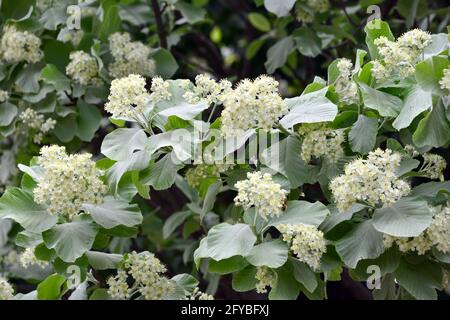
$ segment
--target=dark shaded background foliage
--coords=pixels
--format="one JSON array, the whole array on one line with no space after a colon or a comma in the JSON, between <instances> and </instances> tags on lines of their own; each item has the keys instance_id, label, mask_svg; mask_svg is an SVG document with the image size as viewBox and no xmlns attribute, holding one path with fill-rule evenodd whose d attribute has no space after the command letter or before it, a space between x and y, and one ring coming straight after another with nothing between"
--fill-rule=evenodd
<instances>
[{"instance_id":1,"label":"dark shaded background foliage","mask_svg":"<svg viewBox=\"0 0 450 320\"><path fill-rule=\"evenodd\" d=\"M279 40L294 33L300 28L307 28L315 33L321 32L334 38L315 56L305 56L297 49L288 55L286 63L275 70L274 75L280 82L286 96L299 94L317 75L326 79L327 67L334 59L345 57L353 60L357 48L365 49L365 34L363 30L369 16L365 9L372 4L379 6L382 19L388 22L394 34L399 35L416 26L434 33L444 32L450 16L447 0L394 1L390 0L330 1L331 8L328 12L317 15L312 23L306 25L296 19L295 9L286 17L280 18L266 11L262 0L192 0L193 4L206 12L205 18L198 22L189 26L173 26L169 21L172 14L181 19L180 11L170 12L163 1L150 0L140 2L148 21L143 25L123 22L122 30L139 36L141 41L168 49L175 58L179 66L173 78L194 78L196 74L208 72L217 78L227 78L235 82L245 78L254 78L267 72L265 65L269 49ZM155 252L170 269L168 273L190 272L191 264L185 265L182 256L185 244L174 238L164 240L161 233L164 220L173 213L181 210L187 201L186 197L174 186L167 190L156 192L152 190L150 200L141 200L141 207L147 209L140 232L141 236L121 245L128 246L130 250L150 250ZM362 283L353 282L345 271L340 282L328 282L328 299L371 299L370 293ZM230 284L231 276L227 275L220 280L216 298L223 299L258 299L264 297L255 293L238 293L233 291ZM87 145L78 141L72 142L67 146L72 150L86 148L95 155L99 155L103 137L112 130L112 125L99 129L92 141ZM260 13L270 22L271 28L268 32L262 31L249 20L249 13ZM323 199L319 185L308 185L305 191L310 199ZM32 146L23 153L19 155L17 161L24 163L39 151L39 146ZM233 200L233 193L221 193L216 205L219 208ZM33 286L19 282L17 288L23 292L31 291ZM250 56L249 50L262 36L264 40L258 50L254 50ZM448 150L436 150L450 162L450 154ZM107 275L100 272L95 277L106 280ZM200 229L190 237L200 237L203 233ZM147 34L139 31L144 27L148 28ZM447 166L446 179L450 176L449 168ZM99 109L106 116L100 104ZM19 231L13 229L11 233Z\"/></svg>"}]
</instances>

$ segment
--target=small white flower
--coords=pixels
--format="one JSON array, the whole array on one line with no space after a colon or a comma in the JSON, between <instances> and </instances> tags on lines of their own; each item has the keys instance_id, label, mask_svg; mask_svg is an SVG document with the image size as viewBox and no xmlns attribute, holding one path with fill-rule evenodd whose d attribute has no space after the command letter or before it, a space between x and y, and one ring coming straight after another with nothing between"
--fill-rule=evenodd
<instances>
[{"instance_id":1,"label":"small white flower","mask_svg":"<svg viewBox=\"0 0 450 320\"><path fill-rule=\"evenodd\" d=\"M153 59L149 58L150 52L150 48L138 41L132 41L129 33L115 33L110 36L109 41L110 48L114 61L109 66L109 72L112 78L120 78L125 77L131 74L137 74L149 77L153 75L155 71L155 63Z\"/></svg>"},{"instance_id":2,"label":"small white flower","mask_svg":"<svg viewBox=\"0 0 450 320\"><path fill-rule=\"evenodd\" d=\"M448 68L443 70L443 76L439 81L440 87L444 90L450 91L450 67Z\"/></svg>"},{"instance_id":3,"label":"small white flower","mask_svg":"<svg viewBox=\"0 0 450 320\"><path fill-rule=\"evenodd\" d=\"M221 130L223 137L231 137L238 136L247 130L253 128L260 128L268 131L274 127L280 118L288 111L286 103L279 94L278 89L278 82L270 76L262 75L253 81L246 79L241 81L234 90L227 90L224 95L223 100L222 123Z\"/></svg>"},{"instance_id":4,"label":"small white flower","mask_svg":"<svg viewBox=\"0 0 450 320\"><path fill-rule=\"evenodd\" d=\"M241 206L247 209L254 206L258 214L265 219L269 217L276 217L282 214L285 201L288 193L286 190L282 189L280 184L274 182L271 175L267 173L263 174L259 172L247 173L247 179L245 180L238 181L235 186L238 190L238 194L234 199L234 201L237 206Z\"/></svg>"},{"instance_id":5,"label":"small white flower","mask_svg":"<svg viewBox=\"0 0 450 320\"><path fill-rule=\"evenodd\" d=\"M98 76L99 68L96 59L87 53L83 51L75 51L70 54L70 61L66 68L66 72L68 76L74 80L82 85L94 85L101 84L101 80Z\"/></svg>"},{"instance_id":6,"label":"small white flower","mask_svg":"<svg viewBox=\"0 0 450 320\"><path fill-rule=\"evenodd\" d=\"M30 63L38 62L42 58L43 54L40 49L41 41L37 36L26 31L19 31L13 26L5 26L3 30L3 35L0 41L0 52L3 60L10 63L15 63L23 61Z\"/></svg>"},{"instance_id":7,"label":"small white flower","mask_svg":"<svg viewBox=\"0 0 450 320\"><path fill-rule=\"evenodd\" d=\"M144 77L134 74L132 74L124 78L112 80L111 84L110 93L108 97L108 101L105 105L105 110L112 114L113 118L119 119L122 118L140 119L144 112L145 106L150 99L150 95L145 88L146 83Z\"/></svg>"},{"instance_id":8,"label":"small white flower","mask_svg":"<svg viewBox=\"0 0 450 320\"><path fill-rule=\"evenodd\" d=\"M0 103L2 103L8 100L9 98L9 93L6 91L0 89Z\"/></svg>"},{"instance_id":9,"label":"small white flower","mask_svg":"<svg viewBox=\"0 0 450 320\"><path fill-rule=\"evenodd\" d=\"M103 202L103 195L106 193L107 189L100 178L102 172L96 168L95 162L91 160L91 154L87 153L83 154L67 155L64 147L54 145L42 147L37 161L43 170L43 174L36 187L33 192L35 202L45 206L49 213L62 216L70 220L81 212L83 203L99 204Z\"/></svg>"},{"instance_id":10,"label":"small white flower","mask_svg":"<svg viewBox=\"0 0 450 320\"><path fill-rule=\"evenodd\" d=\"M345 211L357 202L365 202L373 206L380 206L392 204L402 197L408 194L410 190L410 186L404 181L398 178L396 174L401 158L400 154L394 153L389 149L385 150L378 149L369 153L367 160L361 159L357 159L346 165L344 174L333 179L330 184L330 188L332 192L337 206L340 211Z\"/></svg>"},{"instance_id":11,"label":"small white flower","mask_svg":"<svg viewBox=\"0 0 450 320\"><path fill-rule=\"evenodd\" d=\"M14 290L10 283L4 278L1 275L0 277L0 300L11 300L14 296Z\"/></svg>"},{"instance_id":12,"label":"small white flower","mask_svg":"<svg viewBox=\"0 0 450 320\"><path fill-rule=\"evenodd\" d=\"M283 240L289 244L292 251L297 257L301 261L305 263L315 270L319 269L321 257L326 251L326 246L323 232L319 230L313 225L299 224L292 225L281 224L276 226L278 230L282 233Z\"/></svg>"},{"instance_id":13,"label":"small white flower","mask_svg":"<svg viewBox=\"0 0 450 320\"><path fill-rule=\"evenodd\" d=\"M267 287L271 288L275 286L276 284L276 276L274 272L270 269L267 267L263 266L257 268L257 271L255 275L255 279L257 280L256 288L256 292L259 293L267 293Z\"/></svg>"}]
</instances>

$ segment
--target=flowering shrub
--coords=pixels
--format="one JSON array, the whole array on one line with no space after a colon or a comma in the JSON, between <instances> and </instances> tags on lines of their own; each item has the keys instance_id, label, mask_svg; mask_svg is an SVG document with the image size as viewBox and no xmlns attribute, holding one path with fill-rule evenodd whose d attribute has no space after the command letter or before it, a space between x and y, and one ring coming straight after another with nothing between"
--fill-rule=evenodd
<instances>
[{"instance_id":1,"label":"flowering shrub","mask_svg":"<svg viewBox=\"0 0 450 320\"><path fill-rule=\"evenodd\" d=\"M0 87L1 183L0 214L0 299L172 299L207 300L223 297L218 284L249 294L266 294L269 299L326 299L328 282L339 282L345 269L354 281L371 281L370 266L377 269L374 299L434 299L448 287L450 243L450 185L446 171L450 139L449 70L449 34L413 29L395 37L387 22L377 19L364 26L365 48L356 50L354 59L340 54L326 63L326 79L316 76L309 84L283 79L303 68L292 62L299 55L309 61L335 40L324 37L331 32L325 18L339 16L329 1L293 1L290 8L279 6L277 1L260 1L259 11L248 14L251 27L266 32L274 25L285 35L267 50L266 70L250 78L231 75L212 62L212 73L182 71L202 61L180 62L187 56L178 53L183 37L217 48L196 29L207 13L201 5L183 1L152 1L152 8L142 1L80 1L38 1L31 8L20 0L16 10L2 3ZM253 39L244 56L248 63L272 34ZM73 29L65 13L72 4L79 8L80 27ZM35 290L22 290L19 279L36 284ZM212 55L223 59L222 52L213 50Z\"/></svg>"}]
</instances>

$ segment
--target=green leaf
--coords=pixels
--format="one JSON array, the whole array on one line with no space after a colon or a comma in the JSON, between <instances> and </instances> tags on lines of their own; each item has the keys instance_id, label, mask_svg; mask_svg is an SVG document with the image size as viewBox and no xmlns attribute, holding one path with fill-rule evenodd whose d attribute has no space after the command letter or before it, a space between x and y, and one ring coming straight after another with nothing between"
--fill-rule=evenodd
<instances>
[{"instance_id":1,"label":"green leaf","mask_svg":"<svg viewBox=\"0 0 450 320\"><path fill-rule=\"evenodd\" d=\"M175 181L177 175L177 171L184 166L180 164L175 164L172 158L172 153L169 153L155 163L150 165L149 170L149 174L142 178L142 184L146 185L150 185L156 190L163 190L167 189L172 186Z\"/></svg>"},{"instance_id":2,"label":"green leaf","mask_svg":"<svg viewBox=\"0 0 450 320\"><path fill-rule=\"evenodd\" d=\"M5 126L7 126L12 123L18 112L18 110L16 106L8 102L5 102L0 104L0 127Z\"/></svg>"},{"instance_id":3,"label":"green leaf","mask_svg":"<svg viewBox=\"0 0 450 320\"><path fill-rule=\"evenodd\" d=\"M6 190L6 191L0 199L0 218L9 218L20 224L29 231L39 233L49 229L55 225L57 221L57 216L49 214L44 207L35 203L31 194L18 188L11 188Z\"/></svg>"},{"instance_id":4,"label":"green leaf","mask_svg":"<svg viewBox=\"0 0 450 320\"><path fill-rule=\"evenodd\" d=\"M119 14L119 7L115 5L109 7L104 15L100 31L99 36L102 41L107 42L110 35L120 30L121 22Z\"/></svg>"},{"instance_id":5,"label":"green leaf","mask_svg":"<svg viewBox=\"0 0 450 320\"><path fill-rule=\"evenodd\" d=\"M293 268L293 272L294 278L306 288L310 293L314 292L318 285L318 284L315 273L313 272L309 266L302 262L297 259L291 258L290 261L292 264Z\"/></svg>"},{"instance_id":6,"label":"green leaf","mask_svg":"<svg viewBox=\"0 0 450 320\"><path fill-rule=\"evenodd\" d=\"M208 265L208 272L215 273L223 275L232 273L243 269L247 266L248 266L248 262L241 256L234 256L229 258L218 261L212 260L214 259L209 260Z\"/></svg>"},{"instance_id":7,"label":"green leaf","mask_svg":"<svg viewBox=\"0 0 450 320\"><path fill-rule=\"evenodd\" d=\"M152 55L152 57L155 61L156 67L156 74L160 76L165 79L168 79L172 77L178 69L178 64L172 54L167 50L162 48L158 48Z\"/></svg>"},{"instance_id":8,"label":"green leaf","mask_svg":"<svg viewBox=\"0 0 450 320\"><path fill-rule=\"evenodd\" d=\"M106 253L102 252L92 251L87 251L85 254L88 260L90 266L91 266L96 270L98 270L117 269L120 263L123 259L123 256L119 254Z\"/></svg>"},{"instance_id":9,"label":"green leaf","mask_svg":"<svg viewBox=\"0 0 450 320\"><path fill-rule=\"evenodd\" d=\"M267 32L271 30L271 25L268 19L263 15L259 13L255 12L251 12L247 16L251 24L257 29L263 32Z\"/></svg>"},{"instance_id":10,"label":"green leaf","mask_svg":"<svg viewBox=\"0 0 450 320\"><path fill-rule=\"evenodd\" d=\"M175 230L182 224L183 224L186 219L193 214L192 211L188 210L186 211L182 211L172 214L165 222L162 230L164 239L168 239Z\"/></svg>"},{"instance_id":11,"label":"green leaf","mask_svg":"<svg viewBox=\"0 0 450 320\"><path fill-rule=\"evenodd\" d=\"M255 288L257 281L255 277L257 270L256 268L250 265L245 268L241 270L234 273L233 275L232 282L232 289L238 292L244 292L252 290Z\"/></svg>"},{"instance_id":12,"label":"green leaf","mask_svg":"<svg viewBox=\"0 0 450 320\"><path fill-rule=\"evenodd\" d=\"M293 188L299 187L305 183L314 183L317 173L317 167L305 163L299 155L301 152L301 144L300 140L292 136L290 136L272 145L261 153L261 163L270 168L280 173L289 179L290 187Z\"/></svg>"},{"instance_id":13,"label":"green leaf","mask_svg":"<svg viewBox=\"0 0 450 320\"><path fill-rule=\"evenodd\" d=\"M274 271L277 273L277 280L275 285L272 289L269 294L269 300L293 300L297 299L301 289L299 284L296 280L294 276L293 268L291 263L287 263L287 264L280 268Z\"/></svg>"},{"instance_id":14,"label":"green leaf","mask_svg":"<svg viewBox=\"0 0 450 320\"><path fill-rule=\"evenodd\" d=\"M337 106L329 100L326 96L328 88L323 88L323 89L302 95L298 97L285 99L286 102L290 110L288 114L279 121L284 128L290 128L299 123L309 123L333 121L337 114Z\"/></svg>"},{"instance_id":15,"label":"green leaf","mask_svg":"<svg viewBox=\"0 0 450 320\"><path fill-rule=\"evenodd\" d=\"M183 273L184 274L178 274L171 278L171 280L175 281L176 284L186 292L188 293L192 293L198 285L199 281L195 278L192 275Z\"/></svg>"},{"instance_id":16,"label":"green leaf","mask_svg":"<svg viewBox=\"0 0 450 320\"><path fill-rule=\"evenodd\" d=\"M442 272L439 264L426 260L418 264L412 264L404 260L402 260L399 267L394 274L398 284L407 290L414 297L419 300L437 300L437 294L436 289L441 287L442 279Z\"/></svg>"},{"instance_id":17,"label":"green leaf","mask_svg":"<svg viewBox=\"0 0 450 320\"><path fill-rule=\"evenodd\" d=\"M396 117L399 113L402 107L403 103L401 99L397 97L381 91L371 88L364 84L360 84L360 87L365 107L378 111L379 114L384 117Z\"/></svg>"},{"instance_id":18,"label":"green leaf","mask_svg":"<svg viewBox=\"0 0 450 320\"><path fill-rule=\"evenodd\" d=\"M359 261L355 269L350 271L352 278L358 281L365 281L374 273L368 272L370 271L369 267L374 265L380 267L380 276L385 276L385 275L394 273L397 269L400 263L400 256L396 248L390 248L378 257L374 259L370 259L364 260Z\"/></svg>"},{"instance_id":19,"label":"green leaf","mask_svg":"<svg viewBox=\"0 0 450 320\"><path fill-rule=\"evenodd\" d=\"M321 40L313 30L307 27L303 27L296 29L293 33L294 41L296 47L302 55L309 57L315 57L321 53L322 44Z\"/></svg>"},{"instance_id":20,"label":"green leaf","mask_svg":"<svg viewBox=\"0 0 450 320\"><path fill-rule=\"evenodd\" d=\"M205 19L206 11L205 9L201 8L198 7L186 2L185 2L180 1L176 2L175 7L178 9L189 24L194 24L201 21Z\"/></svg>"},{"instance_id":21,"label":"green leaf","mask_svg":"<svg viewBox=\"0 0 450 320\"><path fill-rule=\"evenodd\" d=\"M417 82L423 90L428 91L440 95L445 94L445 92L440 86L439 82L443 76L443 70L449 67L450 62L447 56L433 56L421 62L416 65L415 76Z\"/></svg>"},{"instance_id":22,"label":"green leaf","mask_svg":"<svg viewBox=\"0 0 450 320\"><path fill-rule=\"evenodd\" d=\"M417 116L423 112L431 108L432 104L431 94L421 89L421 87L415 84L408 93L404 99L403 106L399 114L393 123L393 127L398 130L408 127Z\"/></svg>"},{"instance_id":23,"label":"green leaf","mask_svg":"<svg viewBox=\"0 0 450 320\"><path fill-rule=\"evenodd\" d=\"M137 204L130 204L126 201L109 196L105 198L104 202L98 205L86 204L88 203L83 204L83 208L89 213L94 221L106 229L110 229L121 225L129 227L138 225L142 223L142 215Z\"/></svg>"},{"instance_id":24,"label":"green leaf","mask_svg":"<svg viewBox=\"0 0 450 320\"><path fill-rule=\"evenodd\" d=\"M288 36L278 41L272 46L268 49L267 54L267 59L265 63L265 67L268 73L271 74L275 72L275 70L281 67L286 63L288 56L294 49L294 42L292 36Z\"/></svg>"},{"instance_id":25,"label":"green leaf","mask_svg":"<svg viewBox=\"0 0 450 320\"><path fill-rule=\"evenodd\" d=\"M63 286L67 279L63 276L55 273L48 277L37 286L37 296L39 300L55 300L61 298Z\"/></svg>"},{"instance_id":26,"label":"green leaf","mask_svg":"<svg viewBox=\"0 0 450 320\"><path fill-rule=\"evenodd\" d=\"M71 114L63 118L59 118L56 125L55 129L53 131L57 138L63 142L68 142L72 140L75 136L77 129L77 121L75 117L75 115Z\"/></svg>"},{"instance_id":27,"label":"green leaf","mask_svg":"<svg viewBox=\"0 0 450 320\"><path fill-rule=\"evenodd\" d=\"M286 263L288 256L288 247L286 243L279 239L276 240L263 242L253 247L249 253L245 257L249 263L255 266L266 266L272 268L276 268L280 267Z\"/></svg>"},{"instance_id":28,"label":"green leaf","mask_svg":"<svg viewBox=\"0 0 450 320\"><path fill-rule=\"evenodd\" d=\"M433 108L419 123L416 130L413 135L413 141L416 146L419 147L429 146L434 147L440 147L446 145L450 140L450 122L447 118L445 112L445 108L441 98Z\"/></svg>"},{"instance_id":29,"label":"green leaf","mask_svg":"<svg viewBox=\"0 0 450 320\"><path fill-rule=\"evenodd\" d=\"M175 106L165 109L158 113L163 119L167 119L171 116L176 116L184 120L192 120L203 111L209 108L209 105L205 104L206 103L191 104L184 102L180 103Z\"/></svg>"},{"instance_id":30,"label":"green leaf","mask_svg":"<svg viewBox=\"0 0 450 320\"><path fill-rule=\"evenodd\" d=\"M91 295L90 294L89 300L113 300L113 298L108 294L108 290L107 289L99 288L100 289L95 289Z\"/></svg>"},{"instance_id":31,"label":"green leaf","mask_svg":"<svg viewBox=\"0 0 450 320\"><path fill-rule=\"evenodd\" d=\"M286 211L278 217L270 219L266 227L267 228L270 226L276 226L280 224L297 224L301 223L306 224L313 225L317 227L321 224L330 213L325 205L318 201L312 203L305 201L288 201Z\"/></svg>"},{"instance_id":32,"label":"green leaf","mask_svg":"<svg viewBox=\"0 0 450 320\"><path fill-rule=\"evenodd\" d=\"M380 58L376 47L374 44L374 40L379 37L384 36L390 41L394 41L395 39L387 23L378 19L375 19L366 24L364 29L366 36L365 40L368 47L370 55L373 60Z\"/></svg>"},{"instance_id":33,"label":"green leaf","mask_svg":"<svg viewBox=\"0 0 450 320\"><path fill-rule=\"evenodd\" d=\"M4 20L9 19L19 20L20 19L29 14L29 10L32 6L34 7L36 3L36 0L18 0L16 1L2 1L1 8L1 10L2 16Z\"/></svg>"},{"instance_id":34,"label":"green leaf","mask_svg":"<svg viewBox=\"0 0 450 320\"><path fill-rule=\"evenodd\" d=\"M101 153L110 159L118 161L127 159L131 155L136 151L145 149L147 141L147 137L143 129L137 128L119 128L105 136L101 146Z\"/></svg>"},{"instance_id":35,"label":"green leaf","mask_svg":"<svg viewBox=\"0 0 450 320\"><path fill-rule=\"evenodd\" d=\"M58 26L63 24L66 22L67 18L66 6L58 6L55 2L55 6L49 8L42 13L39 18L39 21L45 29L50 30L57 30Z\"/></svg>"},{"instance_id":36,"label":"green leaf","mask_svg":"<svg viewBox=\"0 0 450 320\"><path fill-rule=\"evenodd\" d=\"M357 224L343 237L336 242L336 250L346 264L350 268L355 268L358 262L363 259L374 258L378 257L384 251L383 238L383 234L377 231L373 226L373 220L367 220Z\"/></svg>"},{"instance_id":37,"label":"green leaf","mask_svg":"<svg viewBox=\"0 0 450 320\"><path fill-rule=\"evenodd\" d=\"M100 128L101 114L99 110L98 110L96 106L85 103L83 100L79 99L77 105L78 112L77 125L78 123L77 130L77 135L80 139L80 140L88 142L92 140L96 132Z\"/></svg>"},{"instance_id":38,"label":"green leaf","mask_svg":"<svg viewBox=\"0 0 450 320\"><path fill-rule=\"evenodd\" d=\"M361 154L366 154L371 151L375 147L378 130L378 120L375 118L370 118L363 115L359 115L356 123L352 127L348 135L348 138L350 145L352 151L357 152Z\"/></svg>"},{"instance_id":39,"label":"green leaf","mask_svg":"<svg viewBox=\"0 0 450 320\"><path fill-rule=\"evenodd\" d=\"M210 229L206 238L202 239L199 248L194 253L194 259L197 263L200 258L211 258L218 261L232 257L237 255L244 256L248 254L256 241L256 237L247 224L239 224L231 225L227 223L221 223Z\"/></svg>"},{"instance_id":40,"label":"green leaf","mask_svg":"<svg viewBox=\"0 0 450 320\"><path fill-rule=\"evenodd\" d=\"M70 80L62 73L57 69L57 67L51 64L47 64L47 65L41 72L41 79L42 79L47 83L53 85L56 90L59 91L63 91L70 90Z\"/></svg>"},{"instance_id":41,"label":"green leaf","mask_svg":"<svg viewBox=\"0 0 450 320\"><path fill-rule=\"evenodd\" d=\"M402 198L394 204L375 210L373 217L373 225L376 230L397 237L413 237L417 236L431 224L432 220L432 214L425 201L414 198Z\"/></svg>"},{"instance_id":42,"label":"green leaf","mask_svg":"<svg viewBox=\"0 0 450 320\"><path fill-rule=\"evenodd\" d=\"M246 59L250 60L258 53L262 46L266 41L266 38L261 37L261 38L255 40L250 43L246 49L245 55Z\"/></svg>"},{"instance_id":43,"label":"green leaf","mask_svg":"<svg viewBox=\"0 0 450 320\"><path fill-rule=\"evenodd\" d=\"M34 93L38 92L39 88L39 79L42 67L42 63L37 63L33 64L29 64L25 67L18 73L16 78L15 83L20 91L26 93Z\"/></svg>"},{"instance_id":44,"label":"green leaf","mask_svg":"<svg viewBox=\"0 0 450 320\"><path fill-rule=\"evenodd\" d=\"M281 17L288 15L290 10L292 9L296 1L294 0L281 0L283 1L277 0L264 0L264 5L266 9L270 12L275 14L276 16Z\"/></svg>"},{"instance_id":45,"label":"green leaf","mask_svg":"<svg viewBox=\"0 0 450 320\"><path fill-rule=\"evenodd\" d=\"M47 247L55 250L58 256L65 262L73 262L91 248L96 236L98 227L89 219L84 216L80 216L78 219L71 222L60 224L43 233L43 238Z\"/></svg>"}]
</instances>

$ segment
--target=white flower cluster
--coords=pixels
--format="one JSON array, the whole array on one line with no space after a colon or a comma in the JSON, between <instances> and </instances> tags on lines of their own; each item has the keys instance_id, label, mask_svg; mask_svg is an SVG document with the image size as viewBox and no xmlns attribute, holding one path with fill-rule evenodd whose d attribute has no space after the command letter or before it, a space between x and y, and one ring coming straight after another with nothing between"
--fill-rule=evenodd
<instances>
[{"instance_id":1,"label":"white flower cluster","mask_svg":"<svg viewBox=\"0 0 450 320\"><path fill-rule=\"evenodd\" d=\"M289 244L292 251L297 257L301 261L305 263L313 269L315 270L319 269L321 257L326 251L326 245L323 232L319 230L313 225L301 224L289 225L281 224L276 226L278 230L282 233L283 240Z\"/></svg>"},{"instance_id":2,"label":"white flower cluster","mask_svg":"<svg viewBox=\"0 0 450 320\"><path fill-rule=\"evenodd\" d=\"M323 13L329 10L330 6L328 0L303 0L299 2L296 8L296 16L298 20L304 23L311 23L314 19L314 14L312 13ZM307 10L303 7L305 4L308 8Z\"/></svg>"},{"instance_id":3,"label":"white flower cluster","mask_svg":"<svg viewBox=\"0 0 450 320\"><path fill-rule=\"evenodd\" d=\"M30 63L34 63L39 61L43 55L42 51L40 50L41 40L36 36L26 31L19 31L13 26L6 26L3 30L3 34L0 43L0 51L3 60L10 63L17 63L23 61Z\"/></svg>"},{"instance_id":4,"label":"white flower cluster","mask_svg":"<svg viewBox=\"0 0 450 320\"><path fill-rule=\"evenodd\" d=\"M120 78L125 77L131 74L139 74L143 76L152 76L155 71L155 63L153 59L149 58L150 48L138 41L132 41L129 33L114 33L109 39L110 50L114 60L109 66L109 72L112 78Z\"/></svg>"},{"instance_id":5,"label":"white flower cluster","mask_svg":"<svg viewBox=\"0 0 450 320\"><path fill-rule=\"evenodd\" d=\"M162 274L166 272L166 268L154 254L146 251L146 252L139 253L133 252L128 255L124 265L125 269L118 270L117 275L108 279L107 283L109 287L108 292L114 299L128 299L138 292L147 300L161 300L171 295L175 290L175 284ZM127 282L129 275L134 279L134 285L130 288Z\"/></svg>"},{"instance_id":6,"label":"white flower cluster","mask_svg":"<svg viewBox=\"0 0 450 320\"><path fill-rule=\"evenodd\" d=\"M420 170L421 172L431 179L440 179L438 180L444 181L444 177L443 172L445 169L447 165L446 161L442 156L435 154L430 153L426 153L422 155L424 160L424 162Z\"/></svg>"},{"instance_id":7,"label":"white flower cluster","mask_svg":"<svg viewBox=\"0 0 450 320\"><path fill-rule=\"evenodd\" d=\"M153 103L157 103L161 101L167 101L171 99L172 98L172 94L169 89L170 88L170 84L169 82L162 79L161 77L157 76L152 79L151 88L152 94L151 92L150 99Z\"/></svg>"},{"instance_id":8,"label":"white flower cluster","mask_svg":"<svg viewBox=\"0 0 450 320\"><path fill-rule=\"evenodd\" d=\"M77 215L82 209L82 203L98 204L102 203L104 194L106 193L107 189L100 178L102 172L96 168L95 162L91 160L91 154L87 153L83 154L66 155L65 147L53 145L42 147L37 161L43 170L43 175L33 192L36 203L46 206L47 210L52 214L61 216L70 220Z\"/></svg>"},{"instance_id":9,"label":"white flower cluster","mask_svg":"<svg viewBox=\"0 0 450 320\"><path fill-rule=\"evenodd\" d=\"M188 297L188 300L214 300L214 296L208 294L201 291L200 291L198 287L196 287L193 291Z\"/></svg>"},{"instance_id":10,"label":"white flower cluster","mask_svg":"<svg viewBox=\"0 0 450 320\"><path fill-rule=\"evenodd\" d=\"M358 91L356 83L352 79L352 74L353 64L349 59L343 58L337 63L337 67L340 73L334 85L337 93L342 103L349 105L354 103L358 103L359 101Z\"/></svg>"},{"instance_id":11,"label":"white flower cluster","mask_svg":"<svg viewBox=\"0 0 450 320\"><path fill-rule=\"evenodd\" d=\"M66 72L68 76L80 84L85 86L90 85L101 85L102 81L98 76L99 69L96 58L87 53L83 51L75 51L70 54L70 61L66 68Z\"/></svg>"},{"instance_id":12,"label":"white flower cluster","mask_svg":"<svg viewBox=\"0 0 450 320\"><path fill-rule=\"evenodd\" d=\"M373 206L380 206L392 204L402 197L409 193L410 187L408 183L398 178L396 173L401 161L401 155L397 153L393 153L390 149L384 150L378 149L369 153L367 160L361 159L357 159L346 165L344 173L331 181L330 186L337 206L340 211L345 211L357 202L363 202Z\"/></svg>"},{"instance_id":13,"label":"white flower cluster","mask_svg":"<svg viewBox=\"0 0 450 320\"><path fill-rule=\"evenodd\" d=\"M299 134L303 137L301 155L302 159L306 162L310 162L312 157L319 158L323 157L329 160L330 162L335 163L344 155L342 144L346 140L342 130L335 130L328 128L326 124L318 123L312 123L310 124L304 124L299 127Z\"/></svg>"},{"instance_id":14,"label":"white flower cluster","mask_svg":"<svg viewBox=\"0 0 450 320\"><path fill-rule=\"evenodd\" d=\"M35 256L34 249L36 248L26 248L24 252L20 255L20 264L25 268L32 265L36 265L42 268L44 268L48 266L48 261L44 261L39 259Z\"/></svg>"},{"instance_id":15,"label":"white flower cluster","mask_svg":"<svg viewBox=\"0 0 450 320\"><path fill-rule=\"evenodd\" d=\"M431 210L433 213L433 219L431 225L417 237L396 237L384 234L384 246L387 248L391 247L395 242L401 252L415 251L418 255L423 255L433 247L444 253L450 252L450 208L448 205L441 207L432 207Z\"/></svg>"},{"instance_id":16,"label":"white flower cluster","mask_svg":"<svg viewBox=\"0 0 450 320\"><path fill-rule=\"evenodd\" d=\"M444 90L450 91L450 67L448 68L443 70L443 76L439 81L440 87Z\"/></svg>"},{"instance_id":17,"label":"white flower cluster","mask_svg":"<svg viewBox=\"0 0 450 320\"><path fill-rule=\"evenodd\" d=\"M142 76L134 74L132 74L124 78L112 80L111 84L110 93L108 97L108 101L105 105L105 110L113 115L111 117L118 119L123 118L134 119L139 122L144 114L145 106L150 100L150 95L145 88L146 82Z\"/></svg>"},{"instance_id":18,"label":"white flower cluster","mask_svg":"<svg viewBox=\"0 0 450 320\"><path fill-rule=\"evenodd\" d=\"M66 43L70 42L74 47L77 47L80 43L84 36L84 32L83 30L79 30L71 29L63 28L58 36L58 40L62 41L62 42Z\"/></svg>"},{"instance_id":19,"label":"white flower cluster","mask_svg":"<svg viewBox=\"0 0 450 320\"><path fill-rule=\"evenodd\" d=\"M246 79L240 82L234 90L227 90L223 97L222 125L221 132L224 137L233 137L238 136L247 130L253 128L261 128L269 131L287 111L287 105L278 92L278 82L270 76L262 75L253 81Z\"/></svg>"},{"instance_id":20,"label":"white flower cluster","mask_svg":"<svg viewBox=\"0 0 450 320\"><path fill-rule=\"evenodd\" d=\"M257 280L256 287L256 292L259 293L267 293L267 287L271 288L275 286L276 284L276 276L273 271L269 268L265 266L261 266L263 267L257 267L257 271L255 275L255 279Z\"/></svg>"},{"instance_id":21,"label":"white flower cluster","mask_svg":"<svg viewBox=\"0 0 450 320\"><path fill-rule=\"evenodd\" d=\"M266 219L269 217L276 217L282 214L285 201L288 193L286 190L282 189L280 184L276 183L272 180L272 176L268 173L262 173L258 171L256 172L248 172L246 180L239 181L234 185L238 190L238 194L234 199L235 204L243 207L247 209L253 206L255 207L256 211L262 218Z\"/></svg>"},{"instance_id":22,"label":"white flower cluster","mask_svg":"<svg viewBox=\"0 0 450 320\"><path fill-rule=\"evenodd\" d=\"M10 283L4 278L1 275L0 277L0 300L11 300L14 296L14 290Z\"/></svg>"},{"instance_id":23,"label":"white flower cluster","mask_svg":"<svg viewBox=\"0 0 450 320\"><path fill-rule=\"evenodd\" d=\"M200 102L204 102L208 105L213 104L219 104L223 103L224 97L230 92L232 88L232 84L227 80L221 80L218 82L206 74L200 74L195 77L195 84L189 90L184 93L183 98L188 102L192 104L196 104Z\"/></svg>"},{"instance_id":24,"label":"white flower cluster","mask_svg":"<svg viewBox=\"0 0 450 320\"><path fill-rule=\"evenodd\" d=\"M56 124L56 120L49 118L45 119L45 117L33 109L27 108L19 115L19 119L27 128L32 129L36 131L33 137L33 142L37 144L41 143L44 136L46 134L54 128Z\"/></svg>"},{"instance_id":25,"label":"white flower cluster","mask_svg":"<svg viewBox=\"0 0 450 320\"><path fill-rule=\"evenodd\" d=\"M0 89L0 103L2 103L8 100L9 98L9 93L6 91Z\"/></svg>"},{"instance_id":26,"label":"white flower cluster","mask_svg":"<svg viewBox=\"0 0 450 320\"><path fill-rule=\"evenodd\" d=\"M400 77L402 78L410 76L414 74L414 67L425 47L431 43L431 35L425 31L419 29L415 29L407 32L397 39L397 41L389 41L386 37L382 36L374 40L374 42L380 55L383 60L377 60L373 62L372 75L380 82L384 81L393 77Z\"/></svg>"}]
</instances>

